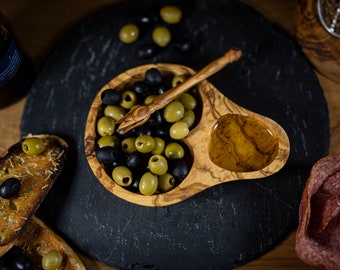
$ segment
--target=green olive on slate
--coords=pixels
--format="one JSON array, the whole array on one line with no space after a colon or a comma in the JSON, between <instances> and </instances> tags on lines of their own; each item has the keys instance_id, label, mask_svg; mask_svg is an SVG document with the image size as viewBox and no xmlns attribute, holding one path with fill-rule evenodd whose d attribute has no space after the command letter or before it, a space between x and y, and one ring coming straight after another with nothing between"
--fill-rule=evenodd
<instances>
[{"instance_id":1,"label":"green olive on slate","mask_svg":"<svg viewBox=\"0 0 340 270\"><path fill-rule=\"evenodd\" d=\"M183 158L184 154L184 149L179 143L175 142L172 142L167 145L166 144L165 151L165 156L170 159L178 159Z\"/></svg>"},{"instance_id":2,"label":"green olive on slate","mask_svg":"<svg viewBox=\"0 0 340 270\"><path fill-rule=\"evenodd\" d=\"M135 146L135 138L131 137L127 137L129 138L125 138L122 142L121 145L123 152L129 154L137 150Z\"/></svg>"},{"instance_id":3,"label":"green olive on slate","mask_svg":"<svg viewBox=\"0 0 340 270\"><path fill-rule=\"evenodd\" d=\"M182 121L178 121L171 125L169 132L171 138L178 140L180 140L186 137L189 133L189 128L187 122Z\"/></svg>"},{"instance_id":4,"label":"green olive on slate","mask_svg":"<svg viewBox=\"0 0 340 270\"><path fill-rule=\"evenodd\" d=\"M123 186L129 186L132 182L132 173L130 169L128 167L124 166L118 166L114 168L112 172L112 177L113 179L118 185Z\"/></svg>"},{"instance_id":5,"label":"green olive on slate","mask_svg":"<svg viewBox=\"0 0 340 270\"><path fill-rule=\"evenodd\" d=\"M165 141L161 138L158 137L154 137L155 144L154 148L151 153L153 154L157 154L159 155L163 153L165 146Z\"/></svg>"},{"instance_id":6,"label":"green olive on slate","mask_svg":"<svg viewBox=\"0 0 340 270\"><path fill-rule=\"evenodd\" d=\"M170 190L175 187L176 183L176 181L174 177L171 174L167 173L158 177L158 190L161 192L166 192Z\"/></svg>"},{"instance_id":7,"label":"green olive on slate","mask_svg":"<svg viewBox=\"0 0 340 270\"><path fill-rule=\"evenodd\" d=\"M63 257L61 253L57 250L53 250L43 255L42 260L42 268L45 270L57 270L61 266L63 261Z\"/></svg>"},{"instance_id":8,"label":"green olive on slate","mask_svg":"<svg viewBox=\"0 0 340 270\"><path fill-rule=\"evenodd\" d=\"M120 40L124 43L131 43L135 42L138 39L139 35L139 29L137 25L132 23L124 25L120 30L119 35Z\"/></svg>"},{"instance_id":9,"label":"green olive on slate","mask_svg":"<svg viewBox=\"0 0 340 270\"><path fill-rule=\"evenodd\" d=\"M119 138L115 135L107 135L99 138L97 142L99 147L99 148L111 146L109 147L117 147L119 144Z\"/></svg>"},{"instance_id":10,"label":"green olive on slate","mask_svg":"<svg viewBox=\"0 0 340 270\"><path fill-rule=\"evenodd\" d=\"M105 116L109 116L113 118L113 119L117 121L121 119L126 113L125 109L119 106L115 105L107 105L104 110L104 114Z\"/></svg>"},{"instance_id":11,"label":"green olive on slate","mask_svg":"<svg viewBox=\"0 0 340 270\"><path fill-rule=\"evenodd\" d=\"M37 137L29 137L31 138L26 138L22 143L22 151L28 155L38 155L42 153L46 148L46 147L43 140L41 138Z\"/></svg>"},{"instance_id":12,"label":"green olive on slate","mask_svg":"<svg viewBox=\"0 0 340 270\"><path fill-rule=\"evenodd\" d=\"M184 108L183 104L179 101L176 100L171 102L164 108L163 115L163 116L167 122L173 123L180 120L184 115L185 108Z\"/></svg>"},{"instance_id":13,"label":"green olive on slate","mask_svg":"<svg viewBox=\"0 0 340 270\"><path fill-rule=\"evenodd\" d=\"M147 153L151 152L154 148L155 146L155 142L152 136L148 135L140 135L142 136L138 136L135 141L135 146L138 151L143 153Z\"/></svg>"},{"instance_id":14,"label":"green olive on slate","mask_svg":"<svg viewBox=\"0 0 340 270\"><path fill-rule=\"evenodd\" d=\"M168 45L171 40L171 34L169 30L165 27L161 26L157 26L153 31L152 36L153 41L159 46L161 47L165 47Z\"/></svg>"},{"instance_id":15,"label":"green olive on slate","mask_svg":"<svg viewBox=\"0 0 340 270\"><path fill-rule=\"evenodd\" d=\"M139 191L144 195L152 195L157 191L158 185L158 177L150 172L145 172L147 173L144 173L140 180L139 185Z\"/></svg>"},{"instance_id":16,"label":"green olive on slate","mask_svg":"<svg viewBox=\"0 0 340 270\"><path fill-rule=\"evenodd\" d=\"M196 118L195 119L195 114L193 110L185 110L183 118L179 121L183 121L187 123L189 129L190 128L191 128L194 123Z\"/></svg>"},{"instance_id":17,"label":"green olive on slate","mask_svg":"<svg viewBox=\"0 0 340 270\"><path fill-rule=\"evenodd\" d=\"M115 120L112 118L108 116L104 116L100 118L97 123L97 132L102 136L111 135L114 133L115 129Z\"/></svg>"},{"instance_id":18,"label":"green olive on slate","mask_svg":"<svg viewBox=\"0 0 340 270\"><path fill-rule=\"evenodd\" d=\"M154 174L159 175L163 175L167 172L168 168L168 164L166 159L164 156L160 155L153 155L149 160L148 164L150 171Z\"/></svg>"},{"instance_id":19,"label":"green olive on slate","mask_svg":"<svg viewBox=\"0 0 340 270\"><path fill-rule=\"evenodd\" d=\"M172 87L176 87L177 85L182 83L187 79L186 75L175 75L172 80L171 85L172 83Z\"/></svg>"},{"instance_id":20,"label":"green olive on slate","mask_svg":"<svg viewBox=\"0 0 340 270\"><path fill-rule=\"evenodd\" d=\"M172 5L165 5L167 6L163 6L160 11L160 16L164 22L168 23L169 24L176 24L180 22L182 17L182 12L180 8L176 6Z\"/></svg>"}]
</instances>

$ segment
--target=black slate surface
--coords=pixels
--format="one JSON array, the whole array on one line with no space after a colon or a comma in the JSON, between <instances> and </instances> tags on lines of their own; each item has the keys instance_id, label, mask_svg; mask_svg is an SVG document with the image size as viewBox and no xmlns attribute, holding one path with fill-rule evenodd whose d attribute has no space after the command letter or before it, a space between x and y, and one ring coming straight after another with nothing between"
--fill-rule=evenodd
<instances>
[{"instance_id":1,"label":"black slate surface","mask_svg":"<svg viewBox=\"0 0 340 270\"><path fill-rule=\"evenodd\" d=\"M184 55L176 53L173 44L151 59L138 59L137 54L137 45L151 37L145 35L137 44L123 45L117 38L120 27L153 8L157 10L163 1L128 1L107 7L81 24L60 43L47 60L28 95L22 122L22 135L29 133L51 133L59 135L70 143L70 155L65 170L40 208L40 215L75 248L110 265L124 269L229 269L253 259L270 250L297 225L300 196L312 165L317 160L328 153L329 143L329 128L328 111L322 91L312 69L301 53L297 45L252 9L237 1L226 0L220 1L187 0L176 2L185 12L177 38L181 33L195 39L196 49L192 52ZM129 68L152 62L164 62L184 64L197 70L227 51L231 47L237 47L243 50L243 58L236 63L224 69L209 79L219 90L239 105L274 119L284 127L291 141L291 154L286 166L278 173L265 179L233 182L213 187L179 204L160 208L149 208L128 203L106 191L94 177L88 165L84 154L83 139L87 112L97 91L113 77Z\"/></svg>"}]
</instances>

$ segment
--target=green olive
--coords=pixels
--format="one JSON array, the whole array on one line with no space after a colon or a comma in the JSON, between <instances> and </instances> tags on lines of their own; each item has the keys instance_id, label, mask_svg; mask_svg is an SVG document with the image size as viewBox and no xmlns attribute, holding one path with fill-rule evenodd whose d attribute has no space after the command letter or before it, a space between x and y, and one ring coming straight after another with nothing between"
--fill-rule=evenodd
<instances>
[{"instance_id":1,"label":"green olive","mask_svg":"<svg viewBox=\"0 0 340 270\"><path fill-rule=\"evenodd\" d=\"M172 87L176 87L177 85L182 83L187 79L186 75L175 75L172 80L171 85L172 83Z\"/></svg>"},{"instance_id":2,"label":"green olive","mask_svg":"<svg viewBox=\"0 0 340 270\"><path fill-rule=\"evenodd\" d=\"M163 6L160 11L160 16L164 22L168 23L169 24L175 24L179 23L182 17L182 12L180 8L176 6L172 5L165 5L167 6Z\"/></svg>"},{"instance_id":3,"label":"green olive","mask_svg":"<svg viewBox=\"0 0 340 270\"><path fill-rule=\"evenodd\" d=\"M185 108L184 108L183 104L179 101L175 100L170 103L164 108L163 115L164 119L168 122L173 123L180 120L184 115Z\"/></svg>"},{"instance_id":4,"label":"green olive","mask_svg":"<svg viewBox=\"0 0 340 270\"><path fill-rule=\"evenodd\" d=\"M183 105L186 110L193 110L195 109L197 104L196 100L191 94L186 92L187 93L183 93L178 99Z\"/></svg>"},{"instance_id":5,"label":"green olive","mask_svg":"<svg viewBox=\"0 0 340 270\"><path fill-rule=\"evenodd\" d=\"M103 136L97 141L99 148L110 146L111 147L117 147L119 144L119 138L115 135L106 135L108 136Z\"/></svg>"},{"instance_id":6,"label":"green olive","mask_svg":"<svg viewBox=\"0 0 340 270\"><path fill-rule=\"evenodd\" d=\"M137 101L137 97L135 92L131 90L126 90L122 92L121 97L120 106L124 108L125 109L130 109L134 106L135 106Z\"/></svg>"},{"instance_id":7,"label":"green olive","mask_svg":"<svg viewBox=\"0 0 340 270\"><path fill-rule=\"evenodd\" d=\"M112 172L112 177L113 179L118 185L123 186L127 186L131 185L132 181L132 173L130 169L128 167L124 166L118 166L114 168Z\"/></svg>"},{"instance_id":8,"label":"green olive","mask_svg":"<svg viewBox=\"0 0 340 270\"><path fill-rule=\"evenodd\" d=\"M188 124L188 128L191 128L194 123L196 118L195 119L195 114L193 110L185 110L183 118L179 121L183 121L187 123Z\"/></svg>"},{"instance_id":9,"label":"green olive","mask_svg":"<svg viewBox=\"0 0 340 270\"><path fill-rule=\"evenodd\" d=\"M41 265L42 263L42 268L45 270L53 270L60 269L58 268L62 265L63 259L63 257L61 253L57 250L53 250L43 255Z\"/></svg>"},{"instance_id":10,"label":"green olive","mask_svg":"<svg viewBox=\"0 0 340 270\"><path fill-rule=\"evenodd\" d=\"M138 151L142 153L147 153L151 152L154 148L155 146L155 142L153 138L149 135L140 135L142 136L138 136L135 141L135 146Z\"/></svg>"},{"instance_id":11,"label":"green olive","mask_svg":"<svg viewBox=\"0 0 340 270\"><path fill-rule=\"evenodd\" d=\"M41 138L37 137L29 137L31 138L26 138L22 143L22 151L28 155L38 155L42 153L45 149L46 147L43 140Z\"/></svg>"},{"instance_id":12,"label":"green olive","mask_svg":"<svg viewBox=\"0 0 340 270\"><path fill-rule=\"evenodd\" d=\"M165 27L161 26L159 26L155 28L152 34L152 38L155 43L159 46L162 47L166 47L169 43L171 40L171 34L169 30Z\"/></svg>"},{"instance_id":13,"label":"green olive","mask_svg":"<svg viewBox=\"0 0 340 270\"><path fill-rule=\"evenodd\" d=\"M123 26L120 30L119 35L120 40L124 43L132 43L136 41L138 39L139 35L139 29L137 25L132 23L131 24L127 24Z\"/></svg>"},{"instance_id":14,"label":"green olive","mask_svg":"<svg viewBox=\"0 0 340 270\"><path fill-rule=\"evenodd\" d=\"M187 122L181 121L179 121L175 123L170 127L169 134L170 132L170 137L176 140L180 140L186 137L189 133L189 128Z\"/></svg>"},{"instance_id":15,"label":"green olive","mask_svg":"<svg viewBox=\"0 0 340 270\"><path fill-rule=\"evenodd\" d=\"M148 165L151 172L156 175L163 175L167 172L168 168L168 164L167 161L164 156L160 155L153 155L149 160Z\"/></svg>"},{"instance_id":16,"label":"green olive","mask_svg":"<svg viewBox=\"0 0 340 270\"><path fill-rule=\"evenodd\" d=\"M115 120L112 118L108 116L104 116L100 118L97 123L97 130L98 134L102 136L111 135L114 133L115 129Z\"/></svg>"},{"instance_id":17,"label":"green olive","mask_svg":"<svg viewBox=\"0 0 340 270\"><path fill-rule=\"evenodd\" d=\"M151 96L147 96L144 101L144 104L147 105L151 103L154 99L156 96L154 95L149 95Z\"/></svg>"},{"instance_id":18,"label":"green olive","mask_svg":"<svg viewBox=\"0 0 340 270\"><path fill-rule=\"evenodd\" d=\"M137 150L135 146L135 138L131 137L127 137L129 138L125 138L122 142L121 145L123 152L129 154Z\"/></svg>"},{"instance_id":19,"label":"green olive","mask_svg":"<svg viewBox=\"0 0 340 270\"><path fill-rule=\"evenodd\" d=\"M161 192L166 192L170 190L175 187L176 183L176 181L174 177L171 174L167 173L158 177L158 190Z\"/></svg>"},{"instance_id":20,"label":"green olive","mask_svg":"<svg viewBox=\"0 0 340 270\"><path fill-rule=\"evenodd\" d=\"M158 137L156 137L154 138L155 144L154 148L151 153L154 154L159 154L159 155L163 153L165 146L165 141L162 139Z\"/></svg>"},{"instance_id":21,"label":"green olive","mask_svg":"<svg viewBox=\"0 0 340 270\"><path fill-rule=\"evenodd\" d=\"M140 180L139 185L139 191L144 195L152 195L157 191L158 185L158 177L150 172L145 172L147 173L144 173Z\"/></svg>"},{"instance_id":22,"label":"green olive","mask_svg":"<svg viewBox=\"0 0 340 270\"><path fill-rule=\"evenodd\" d=\"M165 154L167 158L172 159L179 159L184 157L184 149L180 144L175 142L170 142L165 148Z\"/></svg>"},{"instance_id":23,"label":"green olive","mask_svg":"<svg viewBox=\"0 0 340 270\"><path fill-rule=\"evenodd\" d=\"M116 121L120 120L126 113L125 109L119 106L113 105L107 105L104 110L104 114L105 116L109 116L113 118Z\"/></svg>"}]
</instances>

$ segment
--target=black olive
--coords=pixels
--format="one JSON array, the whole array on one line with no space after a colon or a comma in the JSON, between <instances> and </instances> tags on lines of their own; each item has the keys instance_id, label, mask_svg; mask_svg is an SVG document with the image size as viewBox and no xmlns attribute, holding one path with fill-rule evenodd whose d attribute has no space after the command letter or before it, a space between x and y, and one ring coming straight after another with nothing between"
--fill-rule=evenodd
<instances>
[{"instance_id":1,"label":"black olive","mask_svg":"<svg viewBox=\"0 0 340 270\"><path fill-rule=\"evenodd\" d=\"M19 269L28 270L32 269L32 263L30 259L22 252L21 248L17 246L13 246L2 258L2 263L1 267L2 270Z\"/></svg>"},{"instance_id":2,"label":"black olive","mask_svg":"<svg viewBox=\"0 0 340 270\"><path fill-rule=\"evenodd\" d=\"M128 189L129 190L136 193L139 192L139 183L141 178L143 174L144 173L138 173L140 174L133 172L133 181L130 186L127 187Z\"/></svg>"},{"instance_id":3,"label":"black olive","mask_svg":"<svg viewBox=\"0 0 340 270\"><path fill-rule=\"evenodd\" d=\"M144 135L148 135L153 136L153 131L147 124L143 124L143 125L137 127L136 133L136 137Z\"/></svg>"},{"instance_id":4,"label":"black olive","mask_svg":"<svg viewBox=\"0 0 340 270\"><path fill-rule=\"evenodd\" d=\"M21 188L21 181L15 178L7 178L0 186L0 196L5 199L9 199L17 195Z\"/></svg>"},{"instance_id":5,"label":"black olive","mask_svg":"<svg viewBox=\"0 0 340 270\"><path fill-rule=\"evenodd\" d=\"M152 95L152 87L150 85L143 81L137 81L133 84L132 89L136 94L138 98L138 99L142 99L144 100L147 96Z\"/></svg>"},{"instance_id":6,"label":"black olive","mask_svg":"<svg viewBox=\"0 0 340 270\"><path fill-rule=\"evenodd\" d=\"M172 88L169 84L165 83L161 83L157 88L156 86L155 93L157 95L158 95L162 94Z\"/></svg>"},{"instance_id":7,"label":"black olive","mask_svg":"<svg viewBox=\"0 0 340 270\"><path fill-rule=\"evenodd\" d=\"M145 74L145 81L151 85L160 85L162 82L162 75L158 69L156 68L151 68L147 70Z\"/></svg>"},{"instance_id":8,"label":"black olive","mask_svg":"<svg viewBox=\"0 0 340 270\"><path fill-rule=\"evenodd\" d=\"M168 172L174 176L175 178L176 179L182 182L189 172L190 168L187 162L183 159L171 159L173 160L169 160L169 167Z\"/></svg>"},{"instance_id":9,"label":"black olive","mask_svg":"<svg viewBox=\"0 0 340 270\"><path fill-rule=\"evenodd\" d=\"M104 164L119 164L122 162L123 158L123 154L118 149L111 147L107 146L109 147L103 147L96 150L96 157L98 161Z\"/></svg>"},{"instance_id":10,"label":"black olive","mask_svg":"<svg viewBox=\"0 0 340 270\"><path fill-rule=\"evenodd\" d=\"M183 39L175 43L175 49L180 53L187 53L193 50L193 41L190 39Z\"/></svg>"},{"instance_id":11,"label":"black olive","mask_svg":"<svg viewBox=\"0 0 340 270\"><path fill-rule=\"evenodd\" d=\"M32 268L32 262L29 257L25 256L27 255L21 254L23 255L19 255L16 259L15 257L14 263L14 267L13 269L27 270L31 270Z\"/></svg>"},{"instance_id":12,"label":"black olive","mask_svg":"<svg viewBox=\"0 0 340 270\"><path fill-rule=\"evenodd\" d=\"M102 92L101 97L103 104L108 105L118 105L120 101L121 97L120 92L117 91L113 89L107 89Z\"/></svg>"},{"instance_id":13,"label":"black olive","mask_svg":"<svg viewBox=\"0 0 340 270\"><path fill-rule=\"evenodd\" d=\"M147 44L140 45L137 50L138 54L138 57L144 59L149 59L155 56L160 52L161 48L155 44L151 43L145 43Z\"/></svg>"},{"instance_id":14,"label":"black olive","mask_svg":"<svg viewBox=\"0 0 340 270\"><path fill-rule=\"evenodd\" d=\"M144 173L148 165L149 155L147 155L137 151L134 151L127 157L126 162L127 167L128 167L133 171L144 171Z\"/></svg>"},{"instance_id":15,"label":"black olive","mask_svg":"<svg viewBox=\"0 0 340 270\"><path fill-rule=\"evenodd\" d=\"M161 111L158 110L151 114L150 118L148 119L148 123L149 121L152 123L148 124L151 126L156 125L154 126L162 124L164 121L165 123L165 121L162 115Z\"/></svg>"},{"instance_id":16,"label":"black olive","mask_svg":"<svg viewBox=\"0 0 340 270\"><path fill-rule=\"evenodd\" d=\"M121 131L116 133L119 137L119 138L121 141L126 138L130 137L134 137L136 136L136 132L137 130L138 129L134 128L130 130L125 133L124 133Z\"/></svg>"}]
</instances>

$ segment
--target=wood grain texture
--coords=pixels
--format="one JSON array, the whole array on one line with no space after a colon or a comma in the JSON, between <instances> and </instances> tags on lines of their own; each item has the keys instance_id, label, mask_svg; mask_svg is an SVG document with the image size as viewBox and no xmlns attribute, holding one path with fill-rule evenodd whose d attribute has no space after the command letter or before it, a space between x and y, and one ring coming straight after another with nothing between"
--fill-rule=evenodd
<instances>
[{"instance_id":1,"label":"wood grain texture","mask_svg":"<svg viewBox=\"0 0 340 270\"><path fill-rule=\"evenodd\" d=\"M136 81L142 80L146 71L152 68L156 68L163 74L170 73L176 75L189 74L190 78L195 82L201 78L205 78L206 70L213 71L221 66L214 61L200 71L196 73L191 69L184 66L172 64L151 64L133 68L121 74L114 78L99 91L93 102L88 115L84 141L86 156L92 170L98 179L104 186L110 192L123 199L136 204L147 206L154 206L159 207L174 204L193 196L202 191L213 186L226 182L238 180L255 179L266 177L278 172L285 164L288 158L290 150L290 146L288 136L282 127L277 123L271 119L250 111L236 104L226 97L207 80L203 80L196 86L202 98L202 115L199 122L184 140L193 156L193 163L189 173L179 186L167 192L150 196L146 196L132 192L118 185L112 180L111 176L106 173L103 165L99 163L95 156L95 149L98 138L96 130L98 119L102 117L103 105L101 100L101 96L104 91L108 89L117 89L122 90L127 88ZM271 132L276 141L277 148L271 162L260 168L255 170L234 171L226 169L220 166L208 155L211 138L211 133L215 126L217 121L227 114L243 116L257 121ZM219 64L229 62L229 55L226 57L217 59ZM182 89L188 90L183 82L184 87L174 88L173 90L182 93ZM171 90L166 98L172 100L173 96ZM235 150L232 154L240 157ZM258 144L255 148L262 149ZM198 179L205 179L204 183ZM155 105L161 104L156 101ZM164 100L159 99L160 103Z\"/></svg>"},{"instance_id":2,"label":"wood grain texture","mask_svg":"<svg viewBox=\"0 0 340 270\"><path fill-rule=\"evenodd\" d=\"M100 0L96 1L86 0L74 0L70 1L64 0L50 2L41 0L2 0L0 4L0 9L11 21L24 46L31 56L37 68L38 69L48 54L54 46L62 37L65 32L75 26L83 18L96 11L97 9L114 2L113 0ZM295 252L295 230L282 243L266 254L257 259L238 268L243 270L258 269L264 270L275 269L288 269L307 270L316 268L303 263L297 256ZM294 16L297 2L296 0L279 0L275 1L269 0L243 0L242 2L248 3L260 12L272 22L293 37L296 31ZM318 78L327 100L330 112L331 140L330 153L340 153L340 105L338 101L340 98L340 84L334 82L317 72ZM0 153L19 140L20 132L20 124L25 98L19 102L7 108L0 110L0 134L2 139L0 143ZM88 269L96 269L109 270L114 269L99 262L80 255Z\"/></svg>"},{"instance_id":3,"label":"wood grain texture","mask_svg":"<svg viewBox=\"0 0 340 270\"><path fill-rule=\"evenodd\" d=\"M320 22L317 12L317 0L301 0L296 13L296 18L297 30L296 37L304 53L314 65L318 71L330 79L340 84L340 39L329 34L323 27Z\"/></svg>"}]
</instances>

